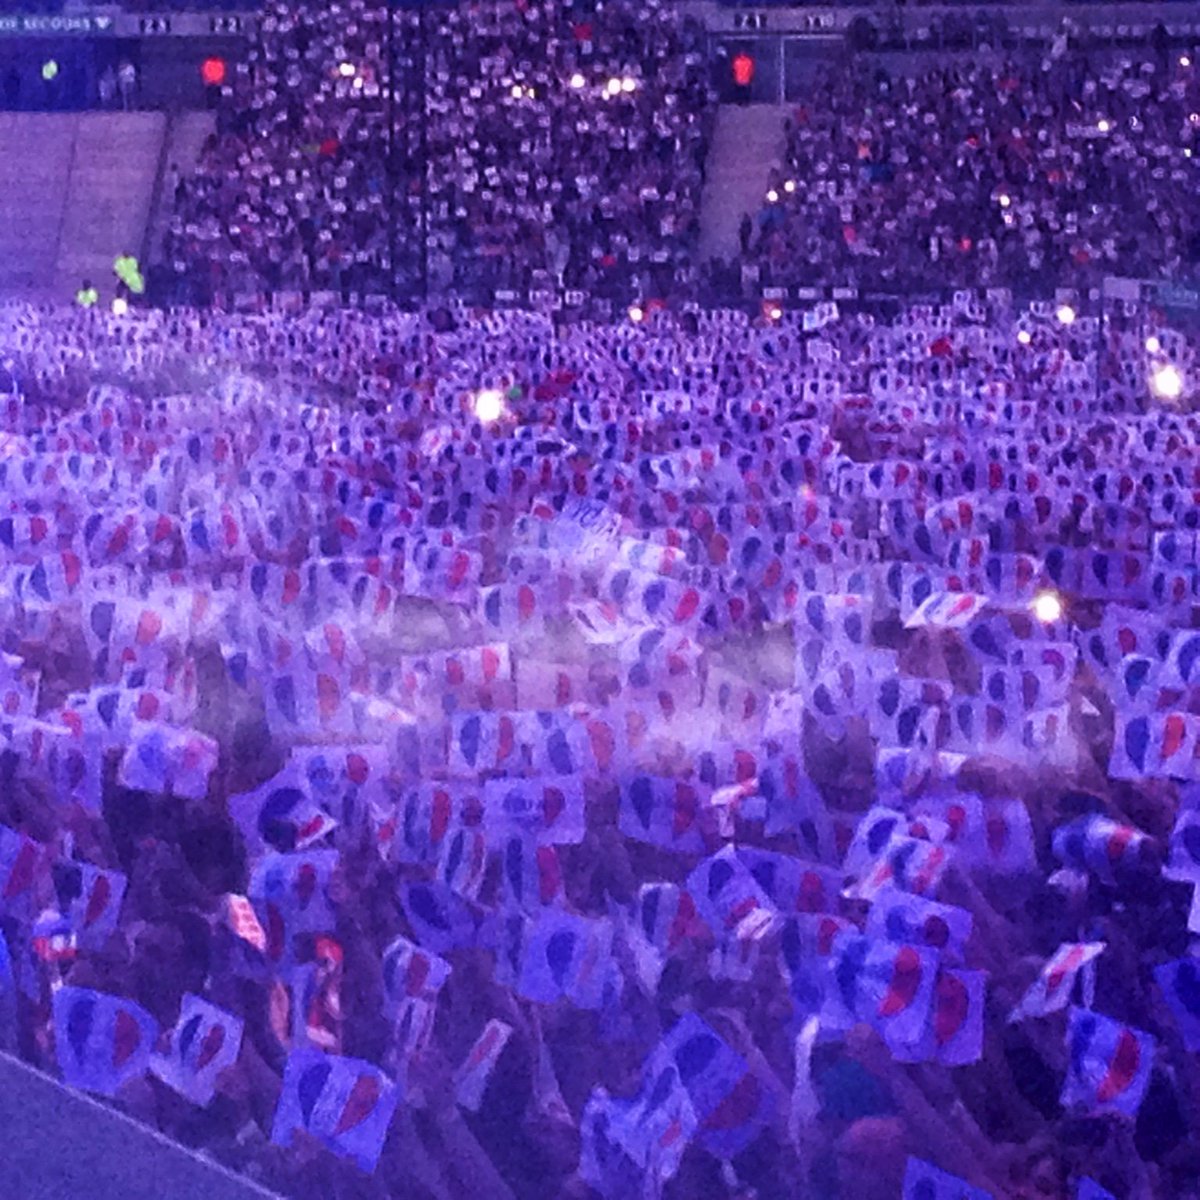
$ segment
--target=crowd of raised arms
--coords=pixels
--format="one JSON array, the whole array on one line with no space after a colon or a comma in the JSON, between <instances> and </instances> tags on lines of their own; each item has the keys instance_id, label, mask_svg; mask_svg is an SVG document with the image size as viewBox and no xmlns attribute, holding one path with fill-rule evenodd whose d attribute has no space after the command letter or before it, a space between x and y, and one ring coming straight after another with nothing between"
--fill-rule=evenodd
<instances>
[{"instance_id":1,"label":"crowd of raised arms","mask_svg":"<svg viewBox=\"0 0 1200 1200\"><path fill-rule=\"evenodd\" d=\"M22 1057L291 1198L827 1197L831 1200L1196 1196L1200 1008L1191 939L1197 851L1196 445L1200 422L1146 387L1195 377L1194 343L1148 310L1096 319L962 297L953 306L907 309L888 322L826 304L772 323L732 312L652 313L640 324L560 326L529 313L324 311L285 315L2 308L5 385L23 397L3 410L3 702L0 809L0 1031Z\"/></svg>"}]
</instances>

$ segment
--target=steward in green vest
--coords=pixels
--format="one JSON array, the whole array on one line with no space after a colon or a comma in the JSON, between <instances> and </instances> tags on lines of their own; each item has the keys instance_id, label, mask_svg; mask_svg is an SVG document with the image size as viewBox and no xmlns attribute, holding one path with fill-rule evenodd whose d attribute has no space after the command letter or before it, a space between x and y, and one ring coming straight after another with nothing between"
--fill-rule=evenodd
<instances>
[{"instance_id":1,"label":"steward in green vest","mask_svg":"<svg viewBox=\"0 0 1200 1200\"><path fill-rule=\"evenodd\" d=\"M124 254L117 256L113 264L113 269L118 278L133 295L143 295L145 288L137 258L131 255Z\"/></svg>"}]
</instances>

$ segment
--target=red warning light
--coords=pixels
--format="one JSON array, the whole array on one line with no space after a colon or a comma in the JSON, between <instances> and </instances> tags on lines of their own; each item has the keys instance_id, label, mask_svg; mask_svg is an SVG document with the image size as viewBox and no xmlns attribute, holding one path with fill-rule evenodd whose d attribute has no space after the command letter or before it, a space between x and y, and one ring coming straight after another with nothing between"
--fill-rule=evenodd
<instances>
[{"instance_id":1,"label":"red warning light","mask_svg":"<svg viewBox=\"0 0 1200 1200\"><path fill-rule=\"evenodd\" d=\"M205 86L219 87L225 83L227 69L225 59L218 57L209 57L202 62L200 69L202 80Z\"/></svg>"}]
</instances>

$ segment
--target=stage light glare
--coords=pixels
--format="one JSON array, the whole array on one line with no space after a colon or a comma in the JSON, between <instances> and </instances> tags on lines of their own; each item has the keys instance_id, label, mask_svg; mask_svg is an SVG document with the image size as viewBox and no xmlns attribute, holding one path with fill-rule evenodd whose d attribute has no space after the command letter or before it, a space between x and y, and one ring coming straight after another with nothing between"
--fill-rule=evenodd
<instances>
[{"instance_id":1,"label":"stage light glare","mask_svg":"<svg viewBox=\"0 0 1200 1200\"><path fill-rule=\"evenodd\" d=\"M112 302L111 309L112 313L117 316L125 316L128 312L128 302L122 297L116 297Z\"/></svg>"},{"instance_id":2,"label":"stage light glare","mask_svg":"<svg viewBox=\"0 0 1200 1200\"><path fill-rule=\"evenodd\" d=\"M795 192L797 185L795 180L788 179L784 184L784 191L789 194L791 194Z\"/></svg>"},{"instance_id":3,"label":"stage light glare","mask_svg":"<svg viewBox=\"0 0 1200 1200\"><path fill-rule=\"evenodd\" d=\"M571 77L569 82L572 89L579 90L585 86L586 81L582 73L576 72Z\"/></svg>"},{"instance_id":4,"label":"stage light glare","mask_svg":"<svg viewBox=\"0 0 1200 1200\"><path fill-rule=\"evenodd\" d=\"M1167 363L1158 367L1152 372L1150 380L1151 391L1157 398L1170 401L1178 400L1182 395L1184 387L1184 381L1181 373L1174 364Z\"/></svg>"},{"instance_id":5,"label":"stage light glare","mask_svg":"<svg viewBox=\"0 0 1200 1200\"><path fill-rule=\"evenodd\" d=\"M1148 353L1155 354L1161 350L1161 343L1158 337L1154 335L1149 335L1145 341L1145 349Z\"/></svg>"},{"instance_id":6,"label":"stage light glare","mask_svg":"<svg viewBox=\"0 0 1200 1200\"><path fill-rule=\"evenodd\" d=\"M1075 310L1069 304L1064 304L1059 307L1056 312L1056 317L1061 324L1069 326L1074 323L1076 316Z\"/></svg>"},{"instance_id":7,"label":"stage light glare","mask_svg":"<svg viewBox=\"0 0 1200 1200\"><path fill-rule=\"evenodd\" d=\"M765 196L768 202L773 204L779 201L779 193L774 189L770 189Z\"/></svg>"},{"instance_id":8,"label":"stage light glare","mask_svg":"<svg viewBox=\"0 0 1200 1200\"><path fill-rule=\"evenodd\" d=\"M338 73L344 78L348 78L353 77L356 73L356 68L352 63L345 61L338 66Z\"/></svg>"},{"instance_id":9,"label":"stage light glare","mask_svg":"<svg viewBox=\"0 0 1200 1200\"><path fill-rule=\"evenodd\" d=\"M639 323L643 320L645 315L644 311L640 306L635 304L629 307L628 312L629 319L635 323Z\"/></svg>"},{"instance_id":10,"label":"stage light glare","mask_svg":"<svg viewBox=\"0 0 1200 1200\"><path fill-rule=\"evenodd\" d=\"M500 419L504 413L504 399L501 392L495 389L483 389L475 396L474 409L477 419L486 424L491 424Z\"/></svg>"},{"instance_id":11,"label":"stage light glare","mask_svg":"<svg viewBox=\"0 0 1200 1200\"><path fill-rule=\"evenodd\" d=\"M1022 329L1017 332L1017 340L1021 345L1026 346L1030 344L1032 340L1032 334L1027 330Z\"/></svg>"},{"instance_id":12,"label":"stage light glare","mask_svg":"<svg viewBox=\"0 0 1200 1200\"><path fill-rule=\"evenodd\" d=\"M1054 623L1060 619L1063 611L1061 600L1055 593L1047 591L1038 594L1033 601L1033 609L1035 617L1044 623Z\"/></svg>"}]
</instances>

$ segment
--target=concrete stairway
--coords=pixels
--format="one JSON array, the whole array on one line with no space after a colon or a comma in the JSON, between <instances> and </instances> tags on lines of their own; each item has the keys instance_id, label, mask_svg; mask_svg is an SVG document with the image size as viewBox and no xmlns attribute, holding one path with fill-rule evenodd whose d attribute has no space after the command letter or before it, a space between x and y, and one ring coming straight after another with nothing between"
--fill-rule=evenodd
<instances>
[{"instance_id":1,"label":"concrete stairway","mask_svg":"<svg viewBox=\"0 0 1200 1200\"><path fill-rule=\"evenodd\" d=\"M112 262L119 253L140 254L167 120L161 112L123 113L96 112L79 114L73 162L67 187L65 210L53 284L58 295L72 295L82 278L90 277L106 298L111 292Z\"/></svg>"},{"instance_id":2,"label":"concrete stairway","mask_svg":"<svg viewBox=\"0 0 1200 1200\"><path fill-rule=\"evenodd\" d=\"M763 203L768 173L772 165L781 162L785 146L783 124L789 112L784 105L722 105L718 112L712 144L708 156L705 188L701 200L700 250L703 258L736 256L738 249L738 227L743 213L756 214Z\"/></svg>"},{"instance_id":3,"label":"concrete stairway","mask_svg":"<svg viewBox=\"0 0 1200 1200\"><path fill-rule=\"evenodd\" d=\"M77 118L53 114L0 112L0 293L30 298L45 294L52 287L66 200L66 186L75 149Z\"/></svg>"},{"instance_id":4,"label":"concrete stairway","mask_svg":"<svg viewBox=\"0 0 1200 1200\"><path fill-rule=\"evenodd\" d=\"M160 191L156 196L149 226L144 258L147 266L160 261L163 238L170 222L174 206L174 178L179 177L187 178L193 173L199 161L205 141L215 130L215 116L206 111L187 111L172 117L167 132L167 143L163 157L165 168Z\"/></svg>"},{"instance_id":5,"label":"concrete stairway","mask_svg":"<svg viewBox=\"0 0 1200 1200\"><path fill-rule=\"evenodd\" d=\"M166 122L162 113L97 113L61 114L0 112L0 295L71 298L84 277L91 278L105 296L111 295L111 264L118 252L140 253Z\"/></svg>"}]
</instances>

